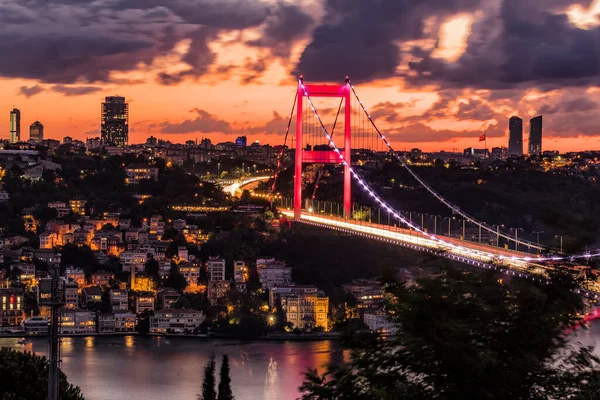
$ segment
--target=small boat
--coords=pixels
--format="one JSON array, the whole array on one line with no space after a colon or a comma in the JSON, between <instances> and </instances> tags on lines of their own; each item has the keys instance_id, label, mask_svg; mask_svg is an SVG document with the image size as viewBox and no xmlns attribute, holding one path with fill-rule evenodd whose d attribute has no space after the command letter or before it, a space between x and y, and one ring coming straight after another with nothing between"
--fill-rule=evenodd
<instances>
[{"instance_id":1,"label":"small boat","mask_svg":"<svg viewBox=\"0 0 600 400\"><path fill-rule=\"evenodd\" d=\"M28 341L27 339L23 337L24 338L22 338L18 340L18 344L22 344L23 345L27 343Z\"/></svg>"}]
</instances>

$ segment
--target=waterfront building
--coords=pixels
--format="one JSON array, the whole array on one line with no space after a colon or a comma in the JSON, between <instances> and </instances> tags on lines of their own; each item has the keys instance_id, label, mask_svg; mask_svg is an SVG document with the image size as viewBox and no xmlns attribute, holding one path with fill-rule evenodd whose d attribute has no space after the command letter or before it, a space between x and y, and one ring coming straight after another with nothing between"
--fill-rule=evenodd
<instances>
[{"instance_id":1,"label":"waterfront building","mask_svg":"<svg viewBox=\"0 0 600 400\"><path fill-rule=\"evenodd\" d=\"M154 311L155 307L155 302L154 295L150 293L140 293L135 295L135 311L137 315L146 311Z\"/></svg>"},{"instance_id":2,"label":"waterfront building","mask_svg":"<svg viewBox=\"0 0 600 400\"><path fill-rule=\"evenodd\" d=\"M10 289L0 289L0 329L20 327L25 318L24 305L24 295L21 289L8 288Z\"/></svg>"},{"instance_id":3,"label":"waterfront building","mask_svg":"<svg viewBox=\"0 0 600 400\"><path fill-rule=\"evenodd\" d=\"M274 309L277 305L282 296L294 296L302 294L318 294L316 293L325 294L321 291L315 286L309 285L291 285L287 286L274 287L269 290L269 306Z\"/></svg>"},{"instance_id":4,"label":"waterfront building","mask_svg":"<svg viewBox=\"0 0 600 400\"><path fill-rule=\"evenodd\" d=\"M130 333L135 332L136 320L136 316L130 311L118 311L114 312L115 318L115 333Z\"/></svg>"},{"instance_id":5,"label":"waterfront building","mask_svg":"<svg viewBox=\"0 0 600 400\"><path fill-rule=\"evenodd\" d=\"M110 294L110 300L113 311L124 311L128 310L128 293L126 289L111 289Z\"/></svg>"},{"instance_id":6,"label":"waterfront building","mask_svg":"<svg viewBox=\"0 0 600 400\"><path fill-rule=\"evenodd\" d=\"M105 102L102 103L101 122L101 136L103 143L120 147L125 147L128 143L128 115L129 108L124 97L118 96L110 96L105 98Z\"/></svg>"},{"instance_id":7,"label":"waterfront building","mask_svg":"<svg viewBox=\"0 0 600 400\"><path fill-rule=\"evenodd\" d=\"M150 333L155 334L165 334L169 333L178 334L188 334L195 333L205 319L204 315L201 311L186 309L172 309L168 308L154 312L154 316L150 317Z\"/></svg>"},{"instance_id":8,"label":"waterfront building","mask_svg":"<svg viewBox=\"0 0 600 400\"><path fill-rule=\"evenodd\" d=\"M115 333L115 327L116 323L115 314L111 312L112 313L97 313L96 318L97 333L102 334L111 334Z\"/></svg>"},{"instance_id":9,"label":"waterfront building","mask_svg":"<svg viewBox=\"0 0 600 400\"><path fill-rule=\"evenodd\" d=\"M78 309L71 310L63 310L60 319L60 334L91 334L96 333L96 315L94 312Z\"/></svg>"},{"instance_id":10,"label":"waterfront building","mask_svg":"<svg viewBox=\"0 0 600 400\"><path fill-rule=\"evenodd\" d=\"M324 330L328 330L328 312L329 300L326 296L316 293L305 293L281 297L281 307L286 317L286 321L292 324L294 328L305 330L309 330L321 326Z\"/></svg>"},{"instance_id":11,"label":"waterfront building","mask_svg":"<svg viewBox=\"0 0 600 400\"><path fill-rule=\"evenodd\" d=\"M34 317L30 318L23 321L23 328L27 334L34 335L45 335L49 333L49 322L46 318L39 316Z\"/></svg>"},{"instance_id":12,"label":"waterfront building","mask_svg":"<svg viewBox=\"0 0 600 400\"><path fill-rule=\"evenodd\" d=\"M385 312L379 311L366 311L363 315L363 322L373 331L384 334L393 334L397 332L399 328L399 324L390 321L389 317Z\"/></svg>"}]
</instances>

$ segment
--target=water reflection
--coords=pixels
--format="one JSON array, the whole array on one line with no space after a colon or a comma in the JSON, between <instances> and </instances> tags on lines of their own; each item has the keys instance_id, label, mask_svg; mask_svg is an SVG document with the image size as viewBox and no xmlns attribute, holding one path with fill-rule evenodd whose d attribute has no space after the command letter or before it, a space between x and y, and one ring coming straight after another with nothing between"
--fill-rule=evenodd
<instances>
[{"instance_id":1,"label":"water reflection","mask_svg":"<svg viewBox=\"0 0 600 400\"><path fill-rule=\"evenodd\" d=\"M127 336L123 337L82 337L62 338L62 367L71 382L81 387L87 400L138 400L195 399L201 389L203 369L213 353L216 357L218 370L223 353L230 356L232 387L237 400L261 400L265 399L290 400L298 398L298 388L302 382L304 372L309 368L318 368L323 373L322 367L329 363L341 363L347 355L335 341L312 342L250 342L203 340L188 338L176 338ZM19 345L16 339L0 339L0 347L7 346L47 355L48 343L47 338L34 338L25 346ZM596 323L588 330L582 330L573 337L574 341L589 345L600 339L600 323ZM596 348L596 353L600 355L600 348Z\"/></svg>"}]
</instances>

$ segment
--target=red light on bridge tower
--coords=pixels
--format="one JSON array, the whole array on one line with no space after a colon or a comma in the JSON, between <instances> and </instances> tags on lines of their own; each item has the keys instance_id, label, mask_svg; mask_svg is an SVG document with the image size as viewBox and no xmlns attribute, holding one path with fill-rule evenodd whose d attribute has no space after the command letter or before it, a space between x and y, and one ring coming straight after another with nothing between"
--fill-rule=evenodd
<instances>
[{"instance_id":1,"label":"red light on bridge tower","mask_svg":"<svg viewBox=\"0 0 600 400\"><path fill-rule=\"evenodd\" d=\"M335 151L312 151L304 149L303 139L303 99L306 95L305 90L311 98L317 97L344 98L345 114L344 143L343 155L344 153L344 159L350 162L351 156L351 89L348 77L343 85L319 85L303 84L303 78L301 75L297 91L296 134L295 175L294 180L294 219L300 219L302 208L302 170L303 164L312 163L320 163L339 164L343 162ZM351 218L351 175L348 164L344 168L344 214L345 218Z\"/></svg>"}]
</instances>

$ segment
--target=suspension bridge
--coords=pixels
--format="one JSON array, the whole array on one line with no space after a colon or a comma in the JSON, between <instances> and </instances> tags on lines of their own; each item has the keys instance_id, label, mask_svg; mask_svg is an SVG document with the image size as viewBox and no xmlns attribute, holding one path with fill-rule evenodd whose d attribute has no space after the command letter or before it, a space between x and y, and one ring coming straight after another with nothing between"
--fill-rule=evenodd
<instances>
[{"instance_id":1,"label":"suspension bridge","mask_svg":"<svg viewBox=\"0 0 600 400\"><path fill-rule=\"evenodd\" d=\"M293 199L289 202L280 196L271 196L271 200L283 214L297 223L307 224L382 241L447 258L459 262L483 268L494 269L506 274L543 282L548 279L549 271L560 266L559 262L571 262L599 257L600 253L566 254L556 251L551 251L537 243L521 239L475 218L447 199L424 180L408 162L404 153L395 151L390 141L375 123L374 119L360 99L354 86L348 77L342 85L305 84L304 79L300 76L272 184L271 193L275 193L278 178L282 171L283 161L289 141L295 142L294 160ZM377 168L382 160L396 160L405 168L418 184L463 221L463 233L465 222L479 230L479 242L469 241L463 235L459 238L428 231L423 224L417 224L408 213L393 206L383 198L374 185L363 176L363 172L370 168ZM327 210L312 208L320 182L327 173L326 165L341 167L343 192L341 207ZM388 219L388 224L357 218L353 211L352 194L353 183L361 192L361 197L369 199L378 212ZM588 280L580 290L583 295L596 300L600 294L600 285L594 280ZM497 238L496 246L481 242L482 231ZM306 197L303 192L306 181L311 179L315 182L311 197ZM326 123L325 118L335 116L329 129ZM309 171L303 168L310 164L317 167ZM499 246L500 239L508 244L503 248ZM317 101L322 101L322 108L317 107Z\"/></svg>"}]
</instances>

